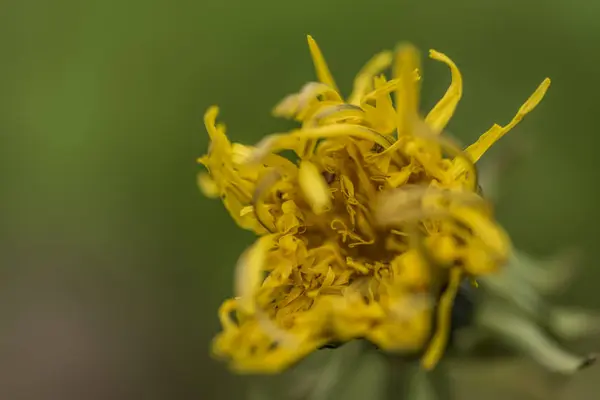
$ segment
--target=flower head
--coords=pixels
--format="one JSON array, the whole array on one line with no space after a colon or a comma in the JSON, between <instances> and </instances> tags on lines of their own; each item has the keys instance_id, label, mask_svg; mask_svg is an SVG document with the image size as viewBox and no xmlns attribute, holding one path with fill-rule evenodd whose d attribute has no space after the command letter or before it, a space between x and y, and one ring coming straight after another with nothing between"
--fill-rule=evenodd
<instances>
[{"instance_id":1,"label":"flower head","mask_svg":"<svg viewBox=\"0 0 600 400\"><path fill-rule=\"evenodd\" d=\"M225 301L219 312L223 330L214 340L213 353L228 360L238 372L278 372L318 348L331 343L365 338L385 351L422 354L423 367L433 368L445 349L453 300L462 281L492 272L504 263L510 252L510 239L494 219L491 207L479 196L475 163L483 153L539 103L551 82L546 78L507 126L495 125L464 151L442 134L462 95L462 77L456 65L446 55L432 50L429 57L448 65L453 80L444 96L423 119L419 113L420 55L412 45L402 45L394 52L382 52L369 61L356 77L352 94L344 100L316 42L309 35L308 42L319 82L308 82L300 91L285 98L274 110L274 115L294 119L302 125L294 131L269 135L253 147L228 141L224 125L216 123L218 109L211 106L204 118L211 142L209 153L199 159L209 172L199 174L199 185L207 196L220 197L236 223L260 236L242 256L236 269L236 297ZM298 159L291 160L279 154L285 150L293 151ZM392 66L391 81L381 72Z\"/></svg>"}]
</instances>

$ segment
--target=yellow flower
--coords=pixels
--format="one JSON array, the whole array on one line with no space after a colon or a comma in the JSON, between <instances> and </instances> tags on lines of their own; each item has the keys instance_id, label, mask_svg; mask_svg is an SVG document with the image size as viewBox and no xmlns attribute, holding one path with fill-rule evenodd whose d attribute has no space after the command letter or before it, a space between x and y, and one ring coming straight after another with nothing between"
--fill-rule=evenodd
<instances>
[{"instance_id":1,"label":"yellow flower","mask_svg":"<svg viewBox=\"0 0 600 400\"><path fill-rule=\"evenodd\" d=\"M355 79L353 91L346 101L341 95L316 42L309 35L308 42L319 82L311 82L276 106L273 114L297 120L302 126L290 132L269 135L253 147L228 141L224 125L216 123L218 108L210 107L204 119L211 142L208 154L199 159L209 173L200 173L198 183L207 196L220 197L237 224L260 235L257 241L242 256L236 268L235 298L226 300L219 311L223 330L214 340L213 353L229 361L233 369L239 372L277 373L325 344L365 338L387 352L422 353L422 366L432 368L440 358L446 345L454 296L461 281L493 272L506 261L510 251L510 239L494 219L490 206L479 196L475 163L483 153L539 103L551 82L546 78L507 126L495 125L464 151L442 134L462 95L462 77L456 65L446 55L432 50L429 57L448 65L453 80L444 96L423 119L419 114L420 55L412 45L400 45L395 52L382 52L368 62ZM278 154L289 149L298 156L293 161ZM391 81L381 72L392 66Z\"/></svg>"}]
</instances>

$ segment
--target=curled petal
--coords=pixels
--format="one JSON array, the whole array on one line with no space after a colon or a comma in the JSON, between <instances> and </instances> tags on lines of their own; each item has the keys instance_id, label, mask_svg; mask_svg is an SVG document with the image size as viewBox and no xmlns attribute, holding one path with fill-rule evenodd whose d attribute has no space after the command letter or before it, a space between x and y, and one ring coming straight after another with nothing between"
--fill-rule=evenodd
<instances>
[{"instance_id":1,"label":"curled petal","mask_svg":"<svg viewBox=\"0 0 600 400\"><path fill-rule=\"evenodd\" d=\"M321 108L319 112L315 114L305 122L307 128L311 128L321 124L323 121L327 121L327 124L344 123L347 119L352 119L358 122L362 121L365 117L364 111L358 106L347 104L337 104L335 105L331 105Z\"/></svg>"},{"instance_id":2,"label":"curled petal","mask_svg":"<svg viewBox=\"0 0 600 400\"><path fill-rule=\"evenodd\" d=\"M436 331L424 355L421 360L421 364L425 370L431 370L439 361L446 347L450 331L452 311L452 307L462 279L462 271L458 268L453 268L450 273L450 280L447 288L441 297L437 312L437 326Z\"/></svg>"},{"instance_id":3,"label":"curled petal","mask_svg":"<svg viewBox=\"0 0 600 400\"><path fill-rule=\"evenodd\" d=\"M255 295L257 291L264 279L264 269L267 252L274 246L274 235L268 235L262 237L241 255L235 268L235 291L240 308L249 314L253 314L256 310Z\"/></svg>"},{"instance_id":4,"label":"curled petal","mask_svg":"<svg viewBox=\"0 0 600 400\"><path fill-rule=\"evenodd\" d=\"M317 103L333 102L335 104L343 102L340 96L336 91L326 84L318 82L309 82L303 86L299 93L290 95L284 98L273 110L273 115L277 117L292 118L296 118L301 121L311 116L315 111L310 109ZM318 101L320 97L324 101Z\"/></svg>"},{"instance_id":5,"label":"curled petal","mask_svg":"<svg viewBox=\"0 0 600 400\"><path fill-rule=\"evenodd\" d=\"M462 77L459 70L453 61L444 54L430 49L430 57L436 60L443 62L450 67L452 77L452 81L447 91L440 101L438 102L425 118L425 122L429 125L434 132L441 133L448 123L452 116L462 96Z\"/></svg>"},{"instance_id":6,"label":"curled petal","mask_svg":"<svg viewBox=\"0 0 600 400\"><path fill-rule=\"evenodd\" d=\"M216 106L211 106L206 112L204 116L204 120L205 126L210 138L212 148L218 150L229 147L229 141L226 136L223 130L219 128L216 124L216 119L219 113L219 108Z\"/></svg>"},{"instance_id":7,"label":"curled petal","mask_svg":"<svg viewBox=\"0 0 600 400\"><path fill-rule=\"evenodd\" d=\"M350 137L372 141L385 148L389 147L391 144L389 139L373 130L368 128L351 124L336 124L300 130L285 134L274 134L266 137L257 144L254 153L245 161L248 163L255 163L261 161L267 154L284 150L292 150L299 154L302 152L301 145L308 139L339 138L346 137Z\"/></svg>"}]
</instances>

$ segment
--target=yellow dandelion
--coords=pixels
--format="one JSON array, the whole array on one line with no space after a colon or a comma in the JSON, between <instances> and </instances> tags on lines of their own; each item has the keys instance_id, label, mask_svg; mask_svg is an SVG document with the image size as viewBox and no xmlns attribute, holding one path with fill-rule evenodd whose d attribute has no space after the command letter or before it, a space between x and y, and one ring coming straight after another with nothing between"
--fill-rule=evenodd
<instances>
[{"instance_id":1,"label":"yellow dandelion","mask_svg":"<svg viewBox=\"0 0 600 400\"><path fill-rule=\"evenodd\" d=\"M394 52L382 52L369 61L355 79L353 91L346 100L342 97L317 43L309 35L308 42L319 82L308 82L299 92L288 96L274 109L274 115L294 119L302 125L294 131L269 135L253 147L228 141L224 125L216 123L218 108L210 107L204 119L211 142L209 153L198 160L208 171L199 175L198 183L207 196L220 198L237 224L256 233L260 237L241 257L236 270L235 297L225 301L220 310L222 329L212 344L214 354L228 361L237 372L277 373L324 345L366 338L384 351L421 354L423 368L432 368L445 351L453 301L461 281L496 271L510 254L510 240L494 218L490 206L479 196L475 163L489 147L511 129L541 101L551 81L546 78L507 126L495 125L464 150L442 134L462 95L462 77L455 63L442 53L430 50L430 57L449 66L452 81L445 95L423 119L419 112L420 56L414 47L404 43ZM289 149L297 155L297 160L289 160L278 153ZM390 66L392 72L391 81L382 73Z\"/></svg>"}]
</instances>

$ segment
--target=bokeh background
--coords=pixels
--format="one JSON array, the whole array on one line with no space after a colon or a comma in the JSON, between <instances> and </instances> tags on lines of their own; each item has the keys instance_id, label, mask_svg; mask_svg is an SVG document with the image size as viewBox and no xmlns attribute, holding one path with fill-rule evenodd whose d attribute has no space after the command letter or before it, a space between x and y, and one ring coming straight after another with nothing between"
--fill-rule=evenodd
<instances>
[{"instance_id":1,"label":"bokeh background","mask_svg":"<svg viewBox=\"0 0 600 400\"><path fill-rule=\"evenodd\" d=\"M600 138L598 127L600 3L586 0L488 0L375 0L355 3L339 0L272 1L4 0L0 12L0 263L0 399L242 399L243 383L208 356L210 340L218 328L215 311L220 301L232 292L232 267L240 251L253 240L251 235L236 228L220 203L203 198L196 187L197 159L208 147L201 116L209 105L219 104L232 139L251 143L270 132L290 127L270 116L270 108L281 98L314 77L304 35L310 33L318 40L343 91L348 93L354 74L371 55L406 39L425 50L432 47L451 56L461 68L465 82L464 96L449 131L467 143L494 123L506 123L546 75L554 81L545 101L493 151L509 146L530 146L530 151L520 167L503 178L498 214L520 248L543 256L565 247L577 247L584 252L582 271L560 300L565 303L599 308L597 252L600 193L596 156ZM431 60L424 63L423 111L431 107L449 83L448 68ZM523 373L476 388L477 379L465 380L464 398L479 398L534 378ZM597 372L587 372L572 383L580 388L575 399L594 398L600 388Z\"/></svg>"}]
</instances>

